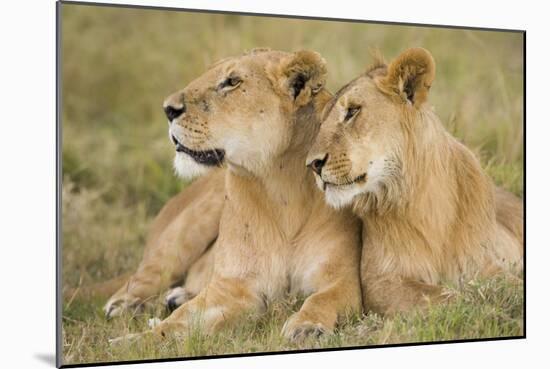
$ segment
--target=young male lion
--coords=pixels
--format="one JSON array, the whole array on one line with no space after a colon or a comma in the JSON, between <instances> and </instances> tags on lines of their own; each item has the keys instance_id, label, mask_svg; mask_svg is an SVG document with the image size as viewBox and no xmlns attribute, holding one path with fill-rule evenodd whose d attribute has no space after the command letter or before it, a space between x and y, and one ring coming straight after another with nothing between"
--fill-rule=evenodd
<instances>
[{"instance_id":1,"label":"young male lion","mask_svg":"<svg viewBox=\"0 0 550 369\"><path fill-rule=\"evenodd\" d=\"M176 149L176 169L182 174L201 172L224 161L228 168L225 174L225 199L215 248L213 276L207 286L194 298L178 308L149 333L162 336L171 333L186 333L191 323L199 321L205 332L212 332L246 313L261 313L269 302L288 293L301 293L308 296L300 309L288 319L283 328L283 335L292 340L300 340L309 335L332 331L340 316L362 309L359 274L360 240L360 223L351 213L330 208L316 189L314 179L304 165L307 153L319 128L320 112L331 96L324 88L326 73L325 61L316 53L308 51L289 53L266 50L257 50L242 56L224 59L182 90L167 98L164 107L170 122L170 135Z\"/></svg>"},{"instance_id":2,"label":"young male lion","mask_svg":"<svg viewBox=\"0 0 550 369\"><path fill-rule=\"evenodd\" d=\"M361 273L365 308L384 313L392 313L409 309L429 300L442 300L442 282L455 282L478 275L488 275L511 267L522 268L523 232L522 202L512 195L495 187L471 151L446 132L436 115L426 103L428 92L435 76L435 65L431 54L422 48L406 50L387 66L379 63L341 89L327 106L320 132L306 162L316 174L316 180L328 203L338 209L351 204L354 212L363 220L363 243Z\"/></svg>"}]
</instances>

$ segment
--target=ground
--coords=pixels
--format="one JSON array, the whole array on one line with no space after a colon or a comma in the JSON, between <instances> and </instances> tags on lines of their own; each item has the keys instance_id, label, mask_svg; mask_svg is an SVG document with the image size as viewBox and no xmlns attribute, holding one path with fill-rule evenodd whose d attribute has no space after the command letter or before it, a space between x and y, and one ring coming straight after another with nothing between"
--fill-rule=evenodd
<instances>
[{"instance_id":1,"label":"ground","mask_svg":"<svg viewBox=\"0 0 550 369\"><path fill-rule=\"evenodd\" d=\"M148 225L166 200L186 186L173 175L171 164L173 149L167 136L167 126L161 107L164 97L182 87L217 59L259 46L285 50L311 49L319 51L327 60L329 71L328 87L333 91L364 70L371 60L370 49L377 48L389 59L407 47L421 46L431 50L437 64L437 74L430 100L446 127L477 153L485 168L499 185L523 197L523 46L521 34L352 23L327 23L312 21L192 14L83 6L64 4L62 15L62 136L63 181L62 214L63 258L62 281L64 286L88 285L133 270L140 260ZM461 286L449 286L456 298L450 304L391 318L372 315L349 317L334 334L299 346L288 343L279 334L285 319L299 307L301 300L290 297L272 306L268 314L257 323L251 322L209 338L196 331L187 340L147 341L134 345L108 346L108 338L145 329L148 318L165 314L161 304L135 317L126 316L107 322L100 309L106 300L65 300L63 308L63 351L65 363L74 363L290 350L317 347L332 347L511 336L523 335L523 281L505 277L492 280L476 280Z\"/></svg>"},{"instance_id":2,"label":"ground","mask_svg":"<svg viewBox=\"0 0 550 369\"><path fill-rule=\"evenodd\" d=\"M299 350L317 348L351 347L400 343L445 341L453 340L519 336L523 334L523 285L522 280L502 279L475 281L455 291L455 302L446 305L434 306L426 312L413 312L390 318L384 318L372 313L362 316L352 316L345 320L334 334L316 339L312 338L300 344L291 344L280 335L281 328L291 312L298 309L302 300L290 298L272 305L267 314L258 321L243 319L246 323L212 336L206 336L197 328L185 339L171 338L162 342L151 339L129 344L109 345L108 339L123 334L146 330L149 318L163 317L166 313L158 300L157 308L137 315L128 314L111 321L105 321L101 309L103 300L77 304L66 304L63 315L65 363L70 363L187 357L245 353Z\"/></svg>"}]
</instances>

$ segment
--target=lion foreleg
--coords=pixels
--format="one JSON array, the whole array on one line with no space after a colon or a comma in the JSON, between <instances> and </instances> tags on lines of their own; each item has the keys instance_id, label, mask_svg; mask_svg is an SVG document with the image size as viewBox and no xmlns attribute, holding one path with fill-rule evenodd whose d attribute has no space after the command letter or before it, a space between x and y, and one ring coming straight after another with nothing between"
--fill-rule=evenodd
<instances>
[{"instance_id":1,"label":"lion foreleg","mask_svg":"<svg viewBox=\"0 0 550 369\"><path fill-rule=\"evenodd\" d=\"M450 297L442 286L430 284L395 275L370 275L363 279L363 302L366 311L371 311L386 315L392 315L396 313L409 311L416 308L425 308L433 304L439 303L444 301Z\"/></svg>"},{"instance_id":2,"label":"lion foreleg","mask_svg":"<svg viewBox=\"0 0 550 369\"><path fill-rule=\"evenodd\" d=\"M176 309L170 316L153 328L153 334L164 337L169 334L186 335L194 329L198 329L207 334L215 333L224 326L244 316L254 318L265 309L265 304L259 296L247 287L247 283L243 280L231 278L216 278L193 299Z\"/></svg>"},{"instance_id":3,"label":"lion foreleg","mask_svg":"<svg viewBox=\"0 0 550 369\"><path fill-rule=\"evenodd\" d=\"M295 342L299 342L309 336L317 337L323 334L329 334L333 332L339 318L351 313L360 311L360 298L358 284L351 280L345 281L342 280L334 282L324 289L309 296L304 302L300 310L291 316L284 325L282 331L282 335L288 339Z\"/></svg>"}]
</instances>

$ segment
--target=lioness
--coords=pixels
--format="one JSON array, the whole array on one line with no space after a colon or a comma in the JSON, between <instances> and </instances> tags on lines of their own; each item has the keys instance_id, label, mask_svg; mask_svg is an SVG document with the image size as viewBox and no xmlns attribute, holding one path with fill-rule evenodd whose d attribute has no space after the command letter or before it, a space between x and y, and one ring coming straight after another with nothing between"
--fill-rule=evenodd
<instances>
[{"instance_id":1,"label":"lioness","mask_svg":"<svg viewBox=\"0 0 550 369\"><path fill-rule=\"evenodd\" d=\"M478 275L488 275L511 267L522 268L523 230L522 202L514 196L500 189L496 189L489 177L485 174L473 153L449 134L426 102L435 74L435 63L430 53L420 47L405 51L387 66L380 62L342 88L327 107L321 129L306 162L315 173L318 187L323 191L326 201L335 208L350 206L363 222L363 244L361 270L364 304L366 309L388 314L410 309L428 300L436 301L444 298L441 282L455 282Z\"/></svg>"},{"instance_id":2,"label":"lioness","mask_svg":"<svg viewBox=\"0 0 550 369\"><path fill-rule=\"evenodd\" d=\"M257 50L243 56L224 59L186 87L165 99L164 109L170 120L170 135L176 149L176 167L180 174L202 172L224 161L228 168L225 175L225 203L223 207L214 257L214 270L210 282L195 298L182 305L149 332L161 336L171 333L186 333L191 323L198 320L205 332L212 332L245 313L261 313L269 302L289 292L308 295L300 310L291 316L284 325L282 334L290 340L301 340L311 334L315 335L332 331L340 316L361 310L361 298L359 274L360 242L360 223L349 211L331 209L316 189L314 179L304 165L307 153L319 128L320 112L332 95L325 90L326 69L324 60L316 52L304 51L293 53L265 50Z\"/></svg>"}]
</instances>

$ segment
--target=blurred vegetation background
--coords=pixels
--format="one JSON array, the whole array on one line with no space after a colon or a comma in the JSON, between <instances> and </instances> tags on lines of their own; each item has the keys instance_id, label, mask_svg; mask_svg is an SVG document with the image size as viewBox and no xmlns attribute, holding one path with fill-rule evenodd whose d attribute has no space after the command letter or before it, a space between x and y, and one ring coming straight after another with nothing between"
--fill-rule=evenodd
<instances>
[{"instance_id":1,"label":"blurred vegetation background","mask_svg":"<svg viewBox=\"0 0 550 369\"><path fill-rule=\"evenodd\" d=\"M104 7L70 4L63 4L61 53L63 192L63 284L73 286L106 279L136 267L141 257L148 224L165 202L185 185L172 174L173 147L167 136L167 124L161 108L164 97L187 84L218 59L262 46L289 51L311 49L320 52L327 60L329 71L328 86L332 92L362 72L372 60L371 51L378 48L389 60L405 48L419 46L429 49L437 62L437 73L430 99L442 121L452 133L477 152L487 170L497 183L519 195L523 196L523 34L517 33L307 20ZM77 336L82 332L79 328L71 331Z\"/></svg>"}]
</instances>

